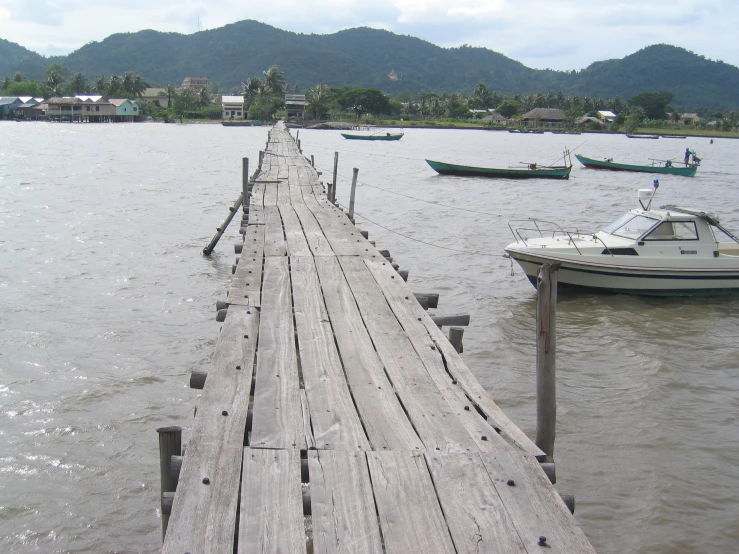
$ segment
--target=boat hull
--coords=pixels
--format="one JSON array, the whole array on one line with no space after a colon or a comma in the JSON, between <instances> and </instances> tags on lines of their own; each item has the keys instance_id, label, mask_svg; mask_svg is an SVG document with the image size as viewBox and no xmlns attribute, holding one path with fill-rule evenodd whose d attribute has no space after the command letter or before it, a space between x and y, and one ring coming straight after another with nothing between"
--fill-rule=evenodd
<instances>
[{"instance_id":1,"label":"boat hull","mask_svg":"<svg viewBox=\"0 0 739 554\"><path fill-rule=\"evenodd\" d=\"M577 262L565 257L551 256L542 256L513 248L511 244L505 251L520 265L529 280L535 287L539 268L545 263L559 263L558 284L564 289L577 289L598 292L620 293L653 296L695 296L739 293L739 268L713 270L700 268L679 268L679 269L626 266Z\"/></svg>"},{"instance_id":2,"label":"boat hull","mask_svg":"<svg viewBox=\"0 0 739 554\"><path fill-rule=\"evenodd\" d=\"M668 167L660 166L645 166L625 164L593 159L577 154L575 156L586 168L619 171L641 172L645 173L666 174L693 177L697 170L697 166L692 164L686 167L678 166L672 166Z\"/></svg>"},{"instance_id":3,"label":"boat hull","mask_svg":"<svg viewBox=\"0 0 739 554\"><path fill-rule=\"evenodd\" d=\"M400 140L403 136L403 134L372 135L359 135L348 133L340 133L345 139L354 140L386 141L395 141Z\"/></svg>"},{"instance_id":4,"label":"boat hull","mask_svg":"<svg viewBox=\"0 0 739 554\"><path fill-rule=\"evenodd\" d=\"M571 171L571 166L565 166L552 168L530 169L500 168L487 168L467 166L452 164L430 160L425 161L438 173L444 175L469 176L496 178L521 179L529 179L533 178L544 179L568 179Z\"/></svg>"}]
</instances>

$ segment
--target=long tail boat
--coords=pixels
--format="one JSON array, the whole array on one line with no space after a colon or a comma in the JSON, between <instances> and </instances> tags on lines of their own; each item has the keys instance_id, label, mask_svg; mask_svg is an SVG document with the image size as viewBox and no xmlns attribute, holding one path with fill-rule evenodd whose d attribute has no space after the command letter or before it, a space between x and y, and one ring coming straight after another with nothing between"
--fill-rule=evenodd
<instances>
[{"instance_id":1,"label":"long tail boat","mask_svg":"<svg viewBox=\"0 0 739 554\"><path fill-rule=\"evenodd\" d=\"M477 167L453 164L426 159L426 162L438 173L444 175L473 176L497 178L520 179L538 178L551 179L568 179L571 171L572 165L559 166L543 166L533 163L528 164L522 168L491 168Z\"/></svg>"},{"instance_id":2,"label":"long tail boat","mask_svg":"<svg viewBox=\"0 0 739 554\"><path fill-rule=\"evenodd\" d=\"M677 175L693 177L697 170L698 164L693 163L686 166L678 162L674 166L671 160L652 160L651 165L639 165L625 164L613 162L611 158L603 160L598 160L575 154L576 159L587 168L608 170L652 173Z\"/></svg>"},{"instance_id":3,"label":"long tail boat","mask_svg":"<svg viewBox=\"0 0 739 554\"><path fill-rule=\"evenodd\" d=\"M383 133L365 134L343 133L340 134L346 139L355 140L363 140L386 141L394 141L399 140L403 137L404 133L397 133L381 132Z\"/></svg>"}]
</instances>

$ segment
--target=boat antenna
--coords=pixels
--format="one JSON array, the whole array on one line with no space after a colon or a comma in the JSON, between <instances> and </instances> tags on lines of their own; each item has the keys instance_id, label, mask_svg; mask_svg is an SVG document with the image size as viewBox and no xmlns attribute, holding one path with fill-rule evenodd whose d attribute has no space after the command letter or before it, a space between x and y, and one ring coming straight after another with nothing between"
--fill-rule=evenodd
<instances>
[{"instance_id":1,"label":"boat antenna","mask_svg":"<svg viewBox=\"0 0 739 554\"><path fill-rule=\"evenodd\" d=\"M548 166L553 166L562 159L566 166L567 161L567 157L571 155L572 151L573 152L588 142L588 140L585 140L580 144L576 147L570 150L568 150L565 145L565 150L564 154ZM570 166L571 164L571 157L570 159ZM525 162L521 162L519 163L523 163Z\"/></svg>"},{"instance_id":2,"label":"boat antenna","mask_svg":"<svg viewBox=\"0 0 739 554\"><path fill-rule=\"evenodd\" d=\"M649 211L651 206L652 201L659 187L659 183L658 179L653 179L653 188L652 193L646 206L645 207L642 200L640 196L639 201L642 207L645 211ZM640 189L640 193L642 191L646 192L649 189Z\"/></svg>"}]
</instances>

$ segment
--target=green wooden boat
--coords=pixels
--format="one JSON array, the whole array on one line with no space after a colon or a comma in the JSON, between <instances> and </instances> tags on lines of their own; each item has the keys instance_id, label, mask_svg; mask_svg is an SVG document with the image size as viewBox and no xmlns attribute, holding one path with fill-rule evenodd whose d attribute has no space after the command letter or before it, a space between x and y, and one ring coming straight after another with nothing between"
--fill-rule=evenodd
<instances>
[{"instance_id":1,"label":"green wooden boat","mask_svg":"<svg viewBox=\"0 0 739 554\"><path fill-rule=\"evenodd\" d=\"M474 176L498 178L519 179L539 178L550 179L568 179L572 167L571 165L561 166L542 166L532 163L522 168L490 168L476 167L446 163L426 159L426 161L434 170L443 175Z\"/></svg>"},{"instance_id":2,"label":"green wooden boat","mask_svg":"<svg viewBox=\"0 0 739 554\"><path fill-rule=\"evenodd\" d=\"M613 162L612 159L600 160L592 159L575 153L575 157L587 168L608 170L652 173L677 175L693 177L697 170L698 164L690 164L687 166L678 162L674 166L670 160L652 160L652 165L636 165L617 163Z\"/></svg>"},{"instance_id":3,"label":"green wooden boat","mask_svg":"<svg viewBox=\"0 0 739 554\"><path fill-rule=\"evenodd\" d=\"M340 133L344 138L352 140L362 140L385 141L396 141L401 139L404 135L404 133L377 132L379 133L368 134Z\"/></svg>"}]
</instances>

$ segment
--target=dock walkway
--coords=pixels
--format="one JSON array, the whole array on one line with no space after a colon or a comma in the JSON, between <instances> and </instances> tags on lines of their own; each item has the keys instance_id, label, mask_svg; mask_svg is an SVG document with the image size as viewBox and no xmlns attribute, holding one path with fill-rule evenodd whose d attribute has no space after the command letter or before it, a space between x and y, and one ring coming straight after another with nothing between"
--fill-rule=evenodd
<instances>
[{"instance_id":1,"label":"dock walkway","mask_svg":"<svg viewBox=\"0 0 739 554\"><path fill-rule=\"evenodd\" d=\"M342 211L329 202L317 175L282 122L272 129L263 159L254 177L242 252L227 296L228 310L204 385L179 476L163 548L164 553L298 552L437 553L488 552L589 552L594 551L539 464L543 454L498 408L389 262L360 233Z\"/></svg>"}]
</instances>

